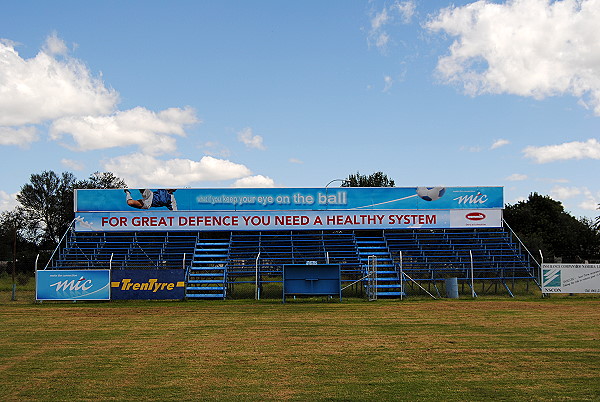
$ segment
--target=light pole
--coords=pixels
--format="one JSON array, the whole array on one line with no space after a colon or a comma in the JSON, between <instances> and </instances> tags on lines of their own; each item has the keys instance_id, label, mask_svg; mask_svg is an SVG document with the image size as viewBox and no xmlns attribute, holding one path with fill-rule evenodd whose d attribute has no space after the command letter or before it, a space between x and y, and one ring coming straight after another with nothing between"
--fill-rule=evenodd
<instances>
[{"instance_id":1,"label":"light pole","mask_svg":"<svg viewBox=\"0 0 600 402\"><path fill-rule=\"evenodd\" d=\"M328 208L328 202L329 204L328 195L328 189L329 185L335 182L339 181L344 183L349 181L345 179L333 179L326 184L325 189L326 202L325 207L326 211Z\"/></svg>"}]
</instances>

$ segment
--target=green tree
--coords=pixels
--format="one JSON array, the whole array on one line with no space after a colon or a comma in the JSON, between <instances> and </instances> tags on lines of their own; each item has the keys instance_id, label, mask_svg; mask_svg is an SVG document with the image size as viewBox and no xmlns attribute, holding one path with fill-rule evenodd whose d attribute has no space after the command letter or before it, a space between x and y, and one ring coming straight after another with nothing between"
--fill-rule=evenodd
<instances>
[{"instance_id":1,"label":"green tree","mask_svg":"<svg viewBox=\"0 0 600 402\"><path fill-rule=\"evenodd\" d=\"M10 272L12 272L14 281L14 276L17 271L22 271L32 266L38 251L35 240L36 227L31 225L23 209L18 207L12 210L0 213L0 260L9 262L6 268Z\"/></svg>"},{"instance_id":2,"label":"green tree","mask_svg":"<svg viewBox=\"0 0 600 402\"><path fill-rule=\"evenodd\" d=\"M588 219L577 219L565 211L563 205L549 197L534 193L529 195L528 199L512 205L507 205L504 211L504 219L533 253L540 249L547 260L557 257L562 258L564 262L581 262L585 260L592 260L600 258L600 234L594 227L593 222Z\"/></svg>"},{"instance_id":3,"label":"green tree","mask_svg":"<svg viewBox=\"0 0 600 402\"><path fill-rule=\"evenodd\" d=\"M387 175L380 171L367 175L362 175L358 172L355 174L350 174L346 180L342 185L342 187L394 187L395 185L394 180L387 177Z\"/></svg>"},{"instance_id":4,"label":"green tree","mask_svg":"<svg viewBox=\"0 0 600 402\"><path fill-rule=\"evenodd\" d=\"M97 171L90 175L87 180L78 181L74 184L76 189L121 189L127 188L127 184L124 180L117 177L111 172L99 172Z\"/></svg>"},{"instance_id":5,"label":"green tree","mask_svg":"<svg viewBox=\"0 0 600 402\"><path fill-rule=\"evenodd\" d=\"M109 172L94 172L88 179L79 181L69 172L63 172L60 176L52 171L45 171L39 174L31 174L30 182L22 186L17 198L21 205L28 220L38 228L38 244L45 244L49 247L55 246L74 219L74 190L80 188L84 189L97 188L105 189L112 188L127 188L126 182Z\"/></svg>"},{"instance_id":6,"label":"green tree","mask_svg":"<svg viewBox=\"0 0 600 402\"><path fill-rule=\"evenodd\" d=\"M30 221L36 223L41 230L41 242L57 243L73 219L73 187L76 181L75 176L69 172L63 172L60 176L52 171L44 171L39 174L32 174L30 177L30 182L22 186L17 198Z\"/></svg>"}]
</instances>

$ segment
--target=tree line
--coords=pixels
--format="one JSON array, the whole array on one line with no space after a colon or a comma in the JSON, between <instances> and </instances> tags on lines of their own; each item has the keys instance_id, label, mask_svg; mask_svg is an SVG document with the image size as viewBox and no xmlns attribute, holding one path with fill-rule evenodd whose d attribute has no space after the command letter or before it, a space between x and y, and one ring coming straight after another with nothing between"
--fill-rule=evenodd
<instances>
[{"instance_id":1,"label":"tree line","mask_svg":"<svg viewBox=\"0 0 600 402\"><path fill-rule=\"evenodd\" d=\"M16 271L32 271L35 263L36 256L40 253L41 259L40 264L45 264L49 256L71 224L75 216L74 211L74 189L94 189L127 188L127 183L110 172L95 172L86 179L78 180L73 173L65 172L58 174L53 171L44 171L30 176L30 181L22 186L17 196L18 206L9 211L5 211L0 214L0 259L9 271L8 265L15 266Z\"/></svg>"},{"instance_id":2,"label":"tree line","mask_svg":"<svg viewBox=\"0 0 600 402\"><path fill-rule=\"evenodd\" d=\"M18 206L10 211L5 211L0 214L0 260L9 272L8 266L15 264L16 271L31 272L37 255L41 255L40 265L46 263L47 259L71 224L74 218L74 189L104 189L127 188L127 183L110 172L95 172L86 179L78 180L73 173L65 172L58 174L52 171L44 171L30 176L30 181L22 186L17 196ZM507 205L504 210L504 219L534 255L538 257L538 250L542 251L545 261L561 260L567 262L600 261L600 217L595 221L584 218L577 219L564 210L562 203L548 196L532 193L527 200ZM394 187L396 182L381 171L370 174L355 173L342 180L342 187Z\"/></svg>"}]
</instances>

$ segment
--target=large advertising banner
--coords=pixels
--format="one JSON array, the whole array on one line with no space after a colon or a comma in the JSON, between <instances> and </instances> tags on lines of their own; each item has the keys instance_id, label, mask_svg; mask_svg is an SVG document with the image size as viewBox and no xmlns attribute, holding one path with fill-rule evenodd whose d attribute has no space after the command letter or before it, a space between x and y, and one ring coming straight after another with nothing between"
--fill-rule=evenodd
<instances>
[{"instance_id":1,"label":"large advertising banner","mask_svg":"<svg viewBox=\"0 0 600 402\"><path fill-rule=\"evenodd\" d=\"M542 264L542 293L600 293L600 264Z\"/></svg>"},{"instance_id":2,"label":"large advertising banner","mask_svg":"<svg viewBox=\"0 0 600 402\"><path fill-rule=\"evenodd\" d=\"M504 207L503 187L383 187L364 188L348 187L336 187L332 188L236 188L214 189L85 189L75 190L75 212L94 212L98 211L117 212L160 210L165 211L274 211L297 210L423 210L480 209L500 209Z\"/></svg>"},{"instance_id":3,"label":"large advertising banner","mask_svg":"<svg viewBox=\"0 0 600 402\"><path fill-rule=\"evenodd\" d=\"M36 273L36 300L110 300L110 270L38 270Z\"/></svg>"},{"instance_id":4,"label":"large advertising banner","mask_svg":"<svg viewBox=\"0 0 600 402\"><path fill-rule=\"evenodd\" d=\"M189 212L175 211L149 211L143 214L132 212L82 212L77 214L75 230L83 232L98 231L146 231L167 230L171 231L268 230L321 230L421 228L425 229L446 228L502 227L502 210L498 209L482 210L413 210L343 211L242 211L238 212L218 211Z\"/></svg>"},{"instance_id":5,"label":"large advertising banner","mask_svg":"<svg viewBox=\"0 0 600 402\"><path fill-rule=\"evenodd\" d=\"M142 299L146 300L151 299L163 300L172 299L183 299L185 296L185 271L182 269L155 269L153 270L113 270L111 277L111 299L115 300L122 299Z\"/></svg>"}]
</instances>

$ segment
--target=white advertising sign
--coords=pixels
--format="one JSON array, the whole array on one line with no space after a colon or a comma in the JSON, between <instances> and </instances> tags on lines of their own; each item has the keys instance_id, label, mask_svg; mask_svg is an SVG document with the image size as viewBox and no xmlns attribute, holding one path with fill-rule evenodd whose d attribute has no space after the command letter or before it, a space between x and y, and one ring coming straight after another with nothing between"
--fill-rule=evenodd
<instances>
[{"instance_id":1,"label":"white advertising sign","mask_svg":"<svg viewBox=\"0 0 600 402\"><path fill-rule=\"evenodd\" d=\"M486 227L500 227L502 219L502 210L498 209L490 209L486 210L479 209L475 210L450 210L450 228L463 228Z\"/></svg>"},{"instance_id":2,"label":"white advertising sign","mask_svg":"<svg viewBox=\"0 0 600 402\"><path fill-rule=\"evenodd\" d=\"M600 264L542 264L542 293L600 293Z\"/></svg>"},{"instance_id":3,"label":"white advertising sign","mask_svg":"<svg viewBox=\"0 0 600 402\"><path fill-rule=\"evenodd\" d=\"M372 211L339 210L335 211L205 211L198 212L188 211L148 211L142 214L135 212L105 212L77 213L76 220L76 231L105 231L198 230L264 230L365 229L422 228L426 229L441 228L501 227L501 210L460 210L456 211L440 210L388 210Z\"/></svg>"}]
</instances>

